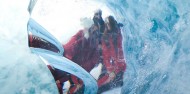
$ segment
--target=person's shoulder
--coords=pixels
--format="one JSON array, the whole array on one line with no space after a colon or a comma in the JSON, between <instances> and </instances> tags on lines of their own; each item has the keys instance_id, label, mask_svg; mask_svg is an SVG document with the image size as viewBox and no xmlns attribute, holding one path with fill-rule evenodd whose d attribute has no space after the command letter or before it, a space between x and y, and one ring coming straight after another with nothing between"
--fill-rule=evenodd
<instances>
[{"instance_id":1,"label":"person's shoulder","mask_svg":"<svg viewBox=\"0 0 190 94\"><path fill-rule=\"evenodd\" d=\"M80 30L76 33L74 37L76 37L78 39L82 38L83 36L84 38L84 30L80 29L82 30Z\"/></svg>"},{"instance_id":2,"label":"person's shoulder","mask_svg":"<svg viewBox=\"0 0 190 94\"><path fill-rule=\"evenodd\" d=\"M81 29L77 32L81 34L85 31L82 29Z\"/></svg>"},{"instance_id":3,"label":"person's shoulder","mask_svg":"<svg viewBox=\"0 0 190 94\"><path fill-rule=\"evenodd\" d=\"M83 35L83 31L85 31L81 29L81 30L78 31L75 35L75 36L79 36Z\"/></svg>"}]
</instances>

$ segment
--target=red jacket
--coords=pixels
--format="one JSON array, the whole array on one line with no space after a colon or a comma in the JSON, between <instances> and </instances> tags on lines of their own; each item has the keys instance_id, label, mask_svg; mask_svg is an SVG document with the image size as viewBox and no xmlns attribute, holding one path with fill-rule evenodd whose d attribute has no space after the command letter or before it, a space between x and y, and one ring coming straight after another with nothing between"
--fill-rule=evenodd
<instances>
[{"instance_id":1,"label":"red jacket","mask_svg":"<svg viewBox=\"0 0 190 94\"><path fill-rule=\"evenodd\" d=\"M112 38L111 34L108 34L108 42L109 44L106 43L106 40L105 42L103 37L102 39L102 49L103 59L103 63L105 66L108 72L109 70L110 72L114 70L117 74L120 71L124 71L126 68L126 64L124 58L122 46L122 38L121 33L120 31L116 33L117 38L116 42L117 41L115 45L113 41L113 36ZM111 59L115 60L113 62L115 63L111 64L110 61Z\"/></svg>"},{"instance_id":2,"label":"red jacket","mask_svg":"<svg viewBox=\"0 0 190 94\"><path fill-rule=\"evenodd\" d=\"M73 36L69 42L64 45L63 44L64 50L64 56L72 61L76 63L86 70L86 71L90 72L98 62L99 58L98 45L98 40L93 43L93 42L89 40L84 37L84 34L82 30L80 30L77 34Z\"/></svg>"},{"instance_id":3,"label":"red jacket","mask_svg":"<svg viewBox=\"0 0 190 94\"><path fill-rule=\"evenodd\" d=\"M113 36L113 33L107 33L107 34L105 39L105 36L103 36L102 41L102 50L103 60L103 64L105 67L107 71L107 73L115 72L113 73L118 74L120 72L124 72L126 69L126 64L124 58L122 46L122 39L121 32L118 28L118 30L115 34L114 32L115 36L114 34L115 37L111 37ZM98 85L99 87L105 84L110 82L109 77L109 75L105 75L105 76L99 79L98 81ZM113 62L112 63L109 61L113 60ZM116 39L115 41L112 39Z\"/></svg>"},{"instance_id":4,"label":"red jacket","mask_svg":"<svg viewBox=\"0 0 190 94\"><path fill-rule=\"evenodd\" d=\"M83 30L81 30L71 38L69 42L64 45L63 44L64 50L64 56L74 62L81 66L83 68L88 72L89 72L94 68L97 63L98 63L99 59L100 55L99 57L98 44L98 37L95 42L94 40L93 43L90 39L86 39L84 36L84 34ZM72 75L71 78L75 85L70 88L69 91L71 94L75 92L77 89L78 85L82 85L84 83L80 81L82 80L78 80L78 78ZM87 30L86 32L88 32Z\"/></svg>"}]
</instances>

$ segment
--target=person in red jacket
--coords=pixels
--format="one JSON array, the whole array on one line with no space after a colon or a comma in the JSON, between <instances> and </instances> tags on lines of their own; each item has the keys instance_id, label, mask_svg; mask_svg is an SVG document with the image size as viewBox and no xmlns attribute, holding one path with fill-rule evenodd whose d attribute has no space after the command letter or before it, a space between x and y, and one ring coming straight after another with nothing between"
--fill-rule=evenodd
<instances>
[{"instance_id":1,"label":"person in red jacket","mask_svg":"<svg viewBox=\"0 0 190 94\"><path fill-rule=\"evenodd\" d=\"M66 44L64 46L65 51L64 56L78 64L82 67L89 72L97 65L95 64L103 63L103 66L102 73L99 78L97 82L98 84L99 90L98 92L100 93L109 89L115 84L112 83L116 83L121 86L123 82L122 80L123 78L123 74L126 68L126 64L124 59L122 47L122 39L121 32L119 26L119 25L113 17L114 16L109 16L106 21L104 31L104 35L100 37L99 35L100 29L100 24L96 24L94 19L93 17L94 23L89 29L80 30L77 34L72 37L70 41ZM79 89L81 88L83 84L80 79L79 79L73 75L72 74L70 82L72 83L69 93L73 94L74 93L81 93ZM89 34L89 38L85 38L85 33L88 32ZM97 17L100 15L94 15ZM100 13L102 12L97 12Z\"/></svg>"},{"instance_id":2,"label":"person in red jacket","mask_svg":"<svg viewBox=\"0 0 190 94\"><path fill-rule=\"evenodd\" d=\"M84 25L89 25L91 26L85 26L85 28L81 30L79 30L79 32L73 36L67 44L63 45L64 51L65 51L63 56L64 56L69 59L78 64L82 67L87 71L90 72L96 65L97 64L102 63L103 65L102 73L99 78L97 82L98 83L99 91L98 92L100 93L111 88L114 84L112 83L118 83L116 84L122 85L123 74L126 68L126 64L124 60L123 52L122 47L122 39L121 32L119 26L113 17L114 16L108 16L104 24L104 22L101 16L102 12L100 10L95 13L93 20L94 24L92 25L88 23ZM83 86L83 82L75 76L58 70L56 69L51 68L51 66L48 66L52 73L56 81L60 94L62 94L62 87L64 82L68 80L71 82L71 86L69 90L70 94L78 93L82 93L79 89ZM57 53L57 49L52 49L55 47L45 47L39 43L41 39L35 38L30 37L30 46L34 47L43 46L40 48L49 49L53 51Z\"/></svg>"},{"instance_id":3,"label":"person in red jacket","mask_svg":"<svg viewBox=\"0 0 190 94\"><path fill-rule=\"evenodd\" d=\"M100 40L99 31L100 29L98 21L103 21L101 17L101 11L97 11L97 12L94 18L93 19L94 23L96 22L96 24L92 24L93 23L91 19L85 18L81 19L82 23L82 24L84 27L84 29L80 30L71 38L69 42L64 45L63 44L64 52L63 56L71 60L76 63L82 67L88 72L90 72L96 65L100 60L99 41ZM69 93L72 94L76 93L77 90L77 93L79 89L83 86L83 82L75 76L51 67L52 66L48 66L55 80L60 93L61 94L63 93L62 86L63 88L63 83L69 80L71 84L71 86L69 90ZM56 52L57 52L57 49L53 49L55 48L52 46L45 46L41 45L41 44L45 43L42 38L36 38L38 37L33 38L33 36L29 36L29 46L32 47L37 47L50 50ZM83 92L82 89L81 92ZM101 20L98 19L100 18ZM49 42L48 45L50 44Z\"/></svg>"},{"instance_id":4,"label":"person in red jacket","mask_svg":"<svg viewBox=\"0 0 190 94\"><path fill-rule=\"evenodd\" d=\"M102 37L102 47L103 65L102 73L100 76L98 80L98 86L99 88L98 93L100 93L109 89L116 86L113 85L120 86L123 84L123 75L126 69L126 64L124 58L122 47L122 39L120 27L121 24L118 24L116 20L115 20L113 16L108 16L105 21L105 27L104 34Z\"/></svg>"},{"instance_id":5,"label":"person in red jacket","mask_svg":"<svg viewBox=\"0 0 190 94\"><path fill-rule=\"evenodd\" d=\"M97 33L98 27L95 25L89 26L84 26L84 29L80 30L79 31L79 32L72 37L69 42L67 42L64 46L63 44L64 52L64 56L72 61L76 63L86 70L86 71L90 73L90 72L96 65L99 61L100 56L99 55L99 51L98 47L99 43L98 32ZM75 93L78 89L82 87L83 84L82 81L73 75L71 75L71 81L70 79L71 85L69 92L71 94ZM86 20L83 24L87 24L88 21L87 20L91 20L92 21L91 19L84 19L82 20Z\"/></svg>"},{"instance_id":6,"label":"person in red jacket","mask_svg":"<svg viewBox=\"0 0 190 94\"><path fill-rule=\"evenodd\" d=\"M81 23L84 27L84 29L80 30L71 38L69 42L64 45L63 44L64 52L63 56L71 60L76 63L82 67L88 72L90 72L96 65L99 61L100 56L99 55L99 29L98 24L93 24L93 22L92 20L87 18L83 18L82 20L81 18ZM62 71L51 67L52 66L48 66L55 80L60 93L61 94L63 93L63 88L62 90L63 84L63 83L67 81L68 80L71 82L71 86L69 90L69 93L72 94L74 93L83 86L83 82L75 76ZM30 47L34 47L51 50L51 51L56 52L57 52L57 48L56 50L55 47L46 41L39 37L30 35L29 38L29 45ZM94 16L94 21L96 21L95 17ZM100 15L96 16L99 17L99 16Z\"/></svg>"},{"instance_id":7,"label":"person in red jacket","mask_svg":"<svg viewBox=\"0 0 190 94\"><path fill-rule=\"evenodd\" d=\"M84 26L84 30L80 30L77 34L73 36L69 42L63 46L65 51L64 54L65 57L73 61L78 64L82 67L88 72L90 73L91 70L98 64L99 64L102 59L101 56L101 37L103 33L105 26L104 22L102 18L102 11L99 9L95 11L93 19L93 24L91 25L88 24L89 21L82 21L82 25ZM71 75L71 81L70 79L71 84L73 84L69 90L69 93L75 93L77 90L77 93L83 93L81 88L83 85L82 81L73 75ZM87 36L88 34L88 37L84 37ZM88 26L86 25L87 23L88 25Z\"/></svg>"}]
</instances>

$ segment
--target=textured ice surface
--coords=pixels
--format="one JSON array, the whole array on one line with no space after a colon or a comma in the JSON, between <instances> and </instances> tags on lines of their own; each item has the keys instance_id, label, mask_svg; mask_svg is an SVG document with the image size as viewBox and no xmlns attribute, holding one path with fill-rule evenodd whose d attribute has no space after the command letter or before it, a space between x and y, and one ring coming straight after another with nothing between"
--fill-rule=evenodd
<instances>
[{"instance_id":1,"label":"textured ice surface","mask_svg":"<svg viewBox=\"0 0 190 94\"><path fill-rule=\"evenodd\" d=\"M190 91L190 87L189 89L190 82L189 80L190 76L189 72L190 68L190 56L189 37L190 33L189 21L190 15L189 11L190 7L190 0L125 0L115 1L117 0L95 0L100 3L101 3L108 8L114 15L118 21L124 23L123 34L125 55L127 62L127 70L125 74L124 81L124 85L121 90L123 94L183 94L188 94ZM19 7L22 11L26 11L22 8L28 4L23 4L23 6L19 6L18 2L10 0L0 0L0 9L2 13L0 15L0 39L4 39L9 40L17 38L18 40L8 41L11 43L21 43L23 44L27 41L21 40L25 35L25 33L18 33L18 32L26 29L19 29L18 26L23 26L24 22L16 23L19 22L14 20L26 18L17 14L28 13L18 11ZM47 23L48 19L41 19L46 23L50 30L62 30L60 27L65 25L68 21L57 24L53 23ZM56 16L56 20L52 21L60 21L59 17L63 16L61 13L61 16ZM48 15L49 11L44 11L42 15ZM61 26L55 29L52 25L58 25ZM2 71L0 77L1 80L4 76L5 77ZM11 7L17 3L17 7ZM12 52L14 53L10 55L17 55L17 53ZM70 11L64 11L63 15L64 14ZM49 7L50 12L53 7ZM70 31L66 33L72 35ZM0 62L3 64L10 64L8 63ZM3 9L7 9L8 7L10 8L6 11ZM5 55L0 54L1 56L5 57ZM66 6L68 10L70 6ZM6 47L8 49L12 49L7 46ZM49 16L54 17L54 14ZM56 35L59 36L59 31ZM15 3L8 3L10 2L17 2ZM71 29L64 29L67 31ZM5 31L12 31L10 32L3 32ZM65 37L59 40L66 38ZM51 3L47 3L51 5ZM46 7L43 9L47 9ZM62 0L55 0L58 1ZM61 9L61 7L58 8Z\"/></svg>"},{"instance_id":2,"label":"textured ice surface","mask_svg":"<svg viewBox=\"0 0 190 94\"><path fill-rule=\"evenodd\" d=\"M9 43L9 41L3 41L1 40L0 48L1 46L0 54L0 85L1 83L0 92L2 94L56 94L58 93L56 85L54 80L49 70L46 66L41 60L40 58L30 52L29 48L24 48L26 47L13 43Z\"/></svg>"}]
</instances>

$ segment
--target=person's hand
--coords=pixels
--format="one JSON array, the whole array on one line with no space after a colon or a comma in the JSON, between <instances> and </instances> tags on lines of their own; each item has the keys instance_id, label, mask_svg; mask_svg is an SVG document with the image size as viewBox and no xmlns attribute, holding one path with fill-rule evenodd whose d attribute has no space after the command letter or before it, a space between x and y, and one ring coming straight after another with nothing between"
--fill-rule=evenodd
<instances>
[{"instance_id":1,"label":"person's hand","mask_svg":"<svg viewBox=\"0 0 190 94\"><path fill-rule=\"evenodd\" d=\"M77 89L75 90L78 90L83 86L80 84L78 84L76 85Z\"/></svg>"},{"instance_id":2,"label":"person's hand","mask_svg":"<svg viewBox=\"0 0 190 94\"><path fill-rule=\"evenodd\" d=\"M116 78L116 75L114 71L112 72L108 72L109 76L109 78L111 81L114 80L115 76Z\"/></svg>"},{"instance_id":3,"label":"person's hand","mask_svg":"<svg viewBox=\"0 0 190 94\"><path fill-rule=\"evenodd\" d=\"M70 94L75 93L83 86L79 84L75 84L75 88L74 86L73 91L70 92L72 93Z\"/></svg>"},{"instance_id":4,"label":"person's hand","mask_svg":"<svg viewBox=\"0 0 190 94\"><path fill-rule=\"evenodd\" d=\"M60 84L60 81L58 80L55 82L58 84Z\"/></svg>"}]
</instances>

